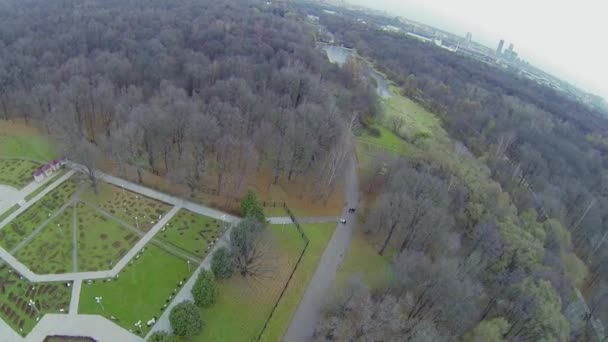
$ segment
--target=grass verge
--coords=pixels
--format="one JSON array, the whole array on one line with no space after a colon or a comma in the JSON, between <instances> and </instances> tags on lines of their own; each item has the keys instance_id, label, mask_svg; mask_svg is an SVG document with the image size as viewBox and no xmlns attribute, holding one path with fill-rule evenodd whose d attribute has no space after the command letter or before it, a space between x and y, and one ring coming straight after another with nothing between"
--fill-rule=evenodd
<instances>
[{"instance_id":1,"label":"grass verge","mask_svg":"<svg viewBox=\"0 0 608 342\"><path fill-rule=\"evenodd\" d=\"M219 295L216 304L210 308L201 310L202 319L207 323L202 333L189 341L254 341L260 333L274 306L304 246L304 242L293 225L274 225L269 228L269 233L265 238L266 260L271 271L255 279L245 278L237 274L233 275L230 279L219 281Z\"/></svg>"},{"instance_id":2,"label":"grass verge","mask_svg":"<svg viewBox=\"0 0 608 342\"><path fill-rule=\"evenodd\" d=\"M310 241L307 249L298 267L274 313L266 329L261 337L261 341L281 341L286 332L292 317L295 312L318 265L320 259L336 227L336 223L323 223L319 224L301 224L302 228Z\"/></svg>"}]
</instances>

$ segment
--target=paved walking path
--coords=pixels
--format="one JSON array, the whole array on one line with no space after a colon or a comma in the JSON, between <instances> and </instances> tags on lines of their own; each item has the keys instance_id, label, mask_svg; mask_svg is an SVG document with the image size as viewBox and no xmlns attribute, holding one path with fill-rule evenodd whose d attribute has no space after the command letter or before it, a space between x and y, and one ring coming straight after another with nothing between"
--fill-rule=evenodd
<instances>
[{"instance_id":1,"label":"paved walking path","mask_svg":"<svg viewBox=\"0 0 608 342\"><path fill-rule=\"evenodd\" d=\"M154 237L149 241L153 244L168 252L184 259L189 260L197 265L203 261L196 256L181 249L172 245L171 244L156 237ZM146 235L146 233L127 223L125 221L86 201L81 201L88 205L101 215L120 224L124 228L139 236L140 238Z\"/></svg>"},{"instance_id":2,"label":"paved walking path","mask_svg":"<svg viewBox=\"0 0 608 342\"><path fill-rule=\"evenodd\" d=\"M169 195L163 193L159 191L112 176L104 173L100 171L96 171L97 178L114 185L140 194L150 198L158 200L176 206L180 206L188 210L216 219L229 222L238 222L240 218L199 204ZM83 166L72 162L68 162L68 166L75 170L85 172L86 168Z\"/></svg>"},{"instance_id":3,"label":"paved walking path","mask_svg":"<svg viewBox=\"0 0 608 342\"><path fill-rule=\"evenodd\" d=\"M71 315L76 315L78 312L79 303L81 287L82 285L82 280L77 280L73 282L72 287L71 302L70 300L69 313Z\"/></svg>"},{"instance_id":4,"label":"paved walking path","mask_svg":"<svg viewBox=\"0 0 608 342\"><path fill-rule=\"evenodd\" d=\"M16 254L19 250L33 239L45 228L49 225L49 223L62 213L65 210L74 203L74 198L71 199L63 205L59 209L49 216L48 216L46 220L41 224L28 236L23 240L18 243L10 252L12 255Z\"/></svg>"},{"instance_id":5,"label":"paved walking path","mask_svg":"<svg viewBox=\"0 0 608 342\"><path fill-rule=\"evenodd\" d=\"M29 334L25 339L15 340L20 342L23 341L39 342L43 341L46 336L53 335L89 336L98 341L103 342L139 342L143 341L141 338L118 326L112 322L98 315L74 315L46 314Z\"/></svg>"},{"instance_id":6,"label":"paved walking path","mask_svg":"<svg viewBox=\"0 0 608 342\"><path fill-rule=\"evenodd\" d=\"M159 319L147 335L146 338L150 336L153 332L160 331L165 331L170 332L172 331L169 319L169 315L172 308L183 301L188 300L193 300L191 290L195 282L198 275L202 269L210 269L211 261L213 253L222 246L227 246L229 243L229 238L232 228L231 226L214 246L205 258L202 263L195 271L192 276L184 285L176 295L174 299L163 312Z\"/></svg>"},{"instance_id":7,"label":"paved walking path","mask_svg":"<svg viewBox=\"0 0 608 342\"><path fill-rule=\"evenodd\" d=\"M72 208L72 266L73 264L72 270L73 272L77 272L78 268L77 251L77 224L76 205L73 205Z\"/></svg>"},{"instance_id":8,"label":"paved walking path","mask_svg":"<svg viewBox=\"0 0 608 342\"><path fill-rule=\"evenodd\" d=\"M0 320L0 342L20 342L24 341L24 339L6 323L1 319Z\"/></svg>"},{"instance_id":9,"label":"paved walking path","mask_svg":"<svg viewBox=\"0 0 608 342\"><path fill-rule=\"evenodd\" d=\"M351 242L355 219L354 214L348 212L348 208L357 206L359 200L356 164L353 156L347 163L345 173L345 193L346 205L341 216L347 218L347 224L338 224L336 229L323 254L305 293L292 319L284 340L288 342L310 341L313 335L323 307L332 288L336 273Z\"/></svg>"},{"instance_id":10,"label":"paved walking path","mask_svg":"<svg viewBox=\"0 0 608 342\"><path fill-rule=\"evenodd\" d=\"M28 201L22 206L17 210L3 220L0 224L0 230L20 214L31 206L48 193L57 187L74 174L74 170L68 172L60 178L56 180L46 188L34 197ZM18 201L23 198L21 198L16 201ZM42 182L38 184L43 184ZM36 187L34 190L38 188ZM30 193L34 191L32 190Z\"/></svg>"},{"instance_id":11,"label":"paved walking path","mask_svg":"<svg viewBox=\"0 0 608 342\"><path fill-rule=\"evenodd\" d=\"M41 182L32 181L32 182L21 189L14 189L14 191L2 192L2 198L0 201L0 215L6 211L23 200L29 195L34 192L39 188L50 182L50 181L54 179L54 174L53 176L47 177Z\"/></svg>"}]
</instances>

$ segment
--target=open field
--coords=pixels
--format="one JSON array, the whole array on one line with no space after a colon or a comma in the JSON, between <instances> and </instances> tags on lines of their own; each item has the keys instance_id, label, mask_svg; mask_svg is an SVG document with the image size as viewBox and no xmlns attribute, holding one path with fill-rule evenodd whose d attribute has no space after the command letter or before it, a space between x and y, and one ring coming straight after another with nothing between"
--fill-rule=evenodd
<instances>
[{"instance_id":1,"label":"open field","mask_svg":"<svg viewBox=\"0 0 608 342\"><path fill-rule=\"evenodd\" d=\"M131 248L139 240L139 236L123 227L119 223L108 218L99 213L92 207L82 202L76 203L77 229L77 271L93 271L111 269Z\"/></svg>"},{"instance_id":2,"label":"open field","mask_svg":"<svg viewBox=\"0 0 608 342\"><path fill-rule=\"evenodd\" d=\"M278 341L282 340L292 318L316 269L320 259L336 227L336 223L323 223L321 224L301 224L302 228L310 241L307 249L283 297L279 303L265 331L261 338L262 341Z\"/></svg>"},{"instance_id":3,"label":"open field","mask_svg":"<svg viewBox=\"0 0 608 342\"><path fill-rule=\"evenodd\" d=\"M12 221L0 230L0 245L4 248L9 251L15 247L19 242L26 238L37 228L42 224L59 209L70 200L71 196L75 193L78 187L77 183L69 179L42 198L18 216Z\"/></svg>"},{"instance_id":4,"label":"open field","mask_svg":"<svg viewBox=\"0 0 608 342\"><path fill-rule=\"evenodd\" d=\"M34 180L33 179L32 173L40 166L39 164L28 160L8 159L0 159L0 184L4 184L18 189L22 188Z\"/></svg>"},{"instance_id":5,"label":"open field","mask_svg":"<svg viewBox=\"0 0 608 342\"><path fill-rule=\"evenodd\" d=\"M56 158L56 153L47 139L39 134L38 130L28 125L0 120L0 156L5 157L26 158L41 161L48 161Z\"/></svg>"},{"instance_id":6,"label":"open field","mask_svg":"<svg viewBox=\"0 0 608 342\"><path fill-rule=\"evenodd\" d=\"M157 235L158 238L195 255L204 258L207 254L209 245L221 236L224 229L224 223L219 220L217 220L182 209L169 221Z\"/></svg>"},{"instance_id":7,"label":"open field","mask_svg":"<svg viewBox=\"0 0 608 342\"><path fill-rule=\"evenodd\" d=\"M269 228L271 234L268 238L268 247L267 251L274 261L272 265L273 271L257 279L248 279L236 274L231 278L219 281L219 296L216 304L210 308L201 310L202 318L206 324L202 333L190 341L251 341L256 339L279 296L304 246L304 242L297 231L293 226L276 225Z\"/></svg>"},{"instance_id":8,"label":"open field","mask_svg":"<svg viewBox=\"0 0 608 342\"><path fill-rule=\"evenodd\" d=\"M33 284L22 278L13 270L8 265L1 265L0 270L0 317L16 331L25 335L35 326L38 315L35 308L28 306L28 300L33 300L37 309L43 314L48 313L59 313L68 310L71 294L71 288L67 287L65 283L39 283Z\"/></svg>"},{"instance_id":9,"label":"open field","mask_svg":"<svg viewBox=\"0 0 608 342\"><path fill-rule=\"evenodd\" d=\"M149 231L159 219L163 215L170 210L171 206L162 202L134 193L106 183L100 183L98 186L98 193L96 194L90 188L82 194L82 199L118 218L128 224L145 232Z\"/></svg>"},{"instance_id":10,"label":"open field","mask_svg":"<svg viewBox=\"0 0 608 342\"><path fill-rule=\"evenodd\" d=\"M69 206L61 214L56 217L37 235L27 244L20 249L14 256L25 264L29 269L35 273L40 274L67 273L72 271L72 238L73 216L73 206Z\"/></svg>"},{"instance_id":11,"label":"open field","mask_svg":"<svg viewBox=\"0 0 608 342\"><path fill-rule=\"evenodd\" d=\"M108 318L115 317L115 323L129 330L135 329L134 324L141 319L142 325L143 337L148 330L145 323L153 317L159 317L162 312L163 307L177 291L181 281L185 281L191 274L188 268L186 261L149 244L140 255L131 261L119 275L118 278L107 280L97 280L90 284L83 283L80 298L79 314L99 314ZM94 301L97 296L102 297L103 308ZM192 271L197 267L193 266Z\"/></svg>"},{"instance_id":12,"label":"open field","mask_svg":"<svg viewBox=\"0 0 608 342\"><path fill-rule=\"evenodd\" d=\"M396 116L402 118L404 123L399 131L399 135L406 137L412 138L417 134L422 133L433 134L441 129L440 120L434 115L417 103L406 97L397 95L383 101L383 106L385 114L383 123L386 127L390 127L390 118ZM394 93L398 93L396 90Z\"/></svg>"}]
</instances>

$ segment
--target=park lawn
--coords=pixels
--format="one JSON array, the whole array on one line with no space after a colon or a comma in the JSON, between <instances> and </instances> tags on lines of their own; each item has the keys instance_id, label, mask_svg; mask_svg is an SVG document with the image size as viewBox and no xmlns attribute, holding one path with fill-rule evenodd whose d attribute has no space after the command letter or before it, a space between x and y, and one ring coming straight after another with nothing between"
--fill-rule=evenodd
<instances>
[{"instance_id":1,"label":"park lawn","mask_svg":"<svg viewBox=\"0 0 608 342\"><path fill-rule=\"evenodd\" d=\"M98 183L98 190L97 195L90 187L82 195L82 199L118 218L128 224L136 228L145 232L149 231L154 225L161 218L171 209L171 205L161 202L107 183Z\"/></svg>"},{"instance_id":2,"label":"park lawn","mask_svg":"<svg viewBox=\"0 0 608 342\"><path fill-rule=\"evenodd\" d=\"M86 271L94 271L111 269L139 240L140 236L130 231L119 223L97 212L96 209L82 202L76 203L77 237L77 270L81 272Z\"/></svg>"},{"instance_id":3,"label":"park lawn","mask_svg":"<svg viewBox=\"0 0 608 342\"><path fill-rule=\"evenodd\" d=\"M34 300L37 308L42 315L49 313L59 313L68 311L71 295L71 287L66 286L65 282L55 283L29 283L26 279L21 277L11 268L5 264L0 267L0 284L2 284L0 294L0 317L17 332L24 336L32 330L36 323L37 312L27 304L30 299Z\"/></svg>"},{"instance_id":4,"label":"park lawn","mask_svg":"<svg viewBox=\"0 0 608 342\"><path fill-rule=\"evenodd\" d=\"M372 288L375 288L382 285L389 276L389 265L390 259L386 257L381 256L377 253L377 249L368 242L368 238L361 231L355 231L354 235L345 258L337 273L334 286L338 291L346 285L351 277L357 276L361 276L365 283Z\"/></svg>"},{"instance_id":5,"label":"park lawn","mask_svg":"<svg viewBox=\"0 0 608 342\"><path fill-rule=\"evenodd\" d=\"M0 229L0 245L8 251L10 251L21 241L28 237L32 232L46 221L64 205L69 201L72 196L76 191L78 187L77 183L69 179L51 191L19 215L4 227Z\"/></svg>"},{"instance_id":6,"label":"park lawn","mask_svg":"<svg viewBox=\"0 0 608 342\"><path fill-rule=\"evenodd\" d=\"M319 224L302 224L302 228L310 242L298 267L274 313L272 318L262 336L260 341L281 341L298 306L315 271L323 253L336 228L336 223L321 223Z\"/></svg>"},{"instance_id":7,"label":"park lawn","mask_svg":"<svg viewBox=\"0 0 608 342\"><path fill-rule=\"evenodd\" d=\"M371 136L368 131L364 129L358 130L356 137L357 145L365 151L372 149L382 150L383 151L390 154L401 155L406 155L411 152L411 145L405 141L388 129L379 125L373 126L380 131L380 136Z\"/></svg>"},{"instance_id":8,"label":"park lawn","mask_svg":"<svg viewBox=\"0 0 608 342\"><path fill-rule=\"evenodd\" d=\"M52 160L57 157L56 151L52 146L47 138L35 132L32 128L27 126L4 121L0 121L0 157L25 158L43 162Z\"/></svg>"},{"instance_id":9,"label":"park lawn","mask_svg":"<svg viewBox=\"0 0 608 342\"><path fill-rule=\"evenodd\" d=\"M137 335L138 331L133 325L141 319L143 336L150 330L145 323L153 317L159 318L162 313L164 305L170 302L170 298L179 290L180 282L184 283L190 276L195 267L188 268L186 261L155 246L149 245L144 248L143 252L134 258L120 273L117 278L102 280L96 280L89 284L85 282L82 286L78 313L83 314L98 314L108 318L112 316L116 318L115 323L128 330L133 330ZM95 300L97 296L102 297L103 310Z\"/></svg>"},{"instance_id":10,"label":"park lawn","mask_svg":"<svg viewBox=\"0 0 608 342\"><path fill-rule=\"evenodd\" d=\"M391 126L387 123L391 117L396 116L403 118L404 122L399 134L403 136L414 137L416 133L424 132L431 135L441 128L440 120L433 114L429 112L419 104L404 96L400 95L395 95L389 99L385 99L381 102L384 109L385 115L384 114L386 128ZM397 94L398 92L393 92Z\"/></svg>"},{"instance_id":11,"label":"park lawn","mask_svg":"<svg viewBox=\"0 0 608 342\"><path fill-rule=\"evenodd\" d=\"M36 236L16 253L15 257L25 264L30 270L37 274L56 274L72 272L72 239L73 217L73 206L69 206L61 214L56 217Z\"/></svg>"},{"instance_id":12,"label":"park lawn","mask_svg":"<svg viewBox=\"0 0 608 342\"><path fill-rule=\"evenodd\" d=\"M28 160L8 159L0 159L0 184L7 185L18 189L22 188L33 181L33 172L40 166L39 164Z\"/></svg>"},{"instance_id":13,"label":"park lawn","mask_svg":"<svg viewBox=\"0 0 608 342\"><path fill-rule=\"evenodd\" d=\"M254 341L260 333L289 277L304 246L304 242L293 225L273 225L269 227L270 234L266 236L268 244L266 249L267 257L271 261L272 272L256 280L247 279L237 274L226 280L219 280L219 295L216 304L209 308L201 309L202 319L206 322L202 333L188 341Z\"/></svg>"},{"instance_id":14,"label":"park lawn","mask_svg":"<svg viewBox=\"0 0 608 342\"><path fill-rule=\"evenodd\" d=\"M157 235L158 238L199 257L204 258L207 254L210 246L220 238L225 228L225 223L219 220L192 212L182 208L161 230Z\"/></svg>"}]
</instances>

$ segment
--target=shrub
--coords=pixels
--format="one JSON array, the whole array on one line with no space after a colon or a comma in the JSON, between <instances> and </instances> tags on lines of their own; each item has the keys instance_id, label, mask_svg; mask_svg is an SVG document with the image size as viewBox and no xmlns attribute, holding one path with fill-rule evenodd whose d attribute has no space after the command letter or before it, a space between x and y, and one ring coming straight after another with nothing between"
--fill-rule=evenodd
<instances>
[{"instance_id":1,"label":"shrub","mask_svg":"<svg viewBox=\"0 0 608 342\"><path fill-rule=\"evenodd\" d=\"M368 134L373 137L379 137L381 136L381 132L378 128L374 127L368 127L367 130L368 130Z\"/></svg>"},{"instance_id":2,"label":"shrub","mask_svg":"<svg viewBox=\"0 0 608 342\"><path fill-rule=\"evenodd\" d=\"M234 269L234 267L230 250L226 247L221 247L214 253L212 258L211 265L211 269L214 275L218 278L228 278L232 276Z\"/></svg>"},{"instance_id":3,"label":"shrub","mask_svg":"<svg viewBox=\"0 0 608 342\"><path fill-rule=\"evenodd\" d=\"M168 333L165 331L158 331L160 332L156 332L151 335L150 336L147 341L150 342L177 342L177 338L173 335Z\"/></svg>"},{"instance_id":4,"label":"shrub","mask_svg":"<svg viewBox=\"0 0 608 342\"><path fill-rule=\"evenodd\" d=\"M203 323L197 306L191 301L183 301L175 306L171 311L169 317L170 323L174 333L179 336L186 337L191 337L200 333L203 327Z\"/></svg>"},{"instance_id":5,"label":"shrub","mask_svg":"<svg viewBox=\"0 0 608 342\"><path fill-rule=\"evenodd\" d=\"M250 217L254 218L263 223L267 222L266 221L265 216L263 212L263 208L259 204L256 194L252 191L248 191L241 201L241 215L244 217Z\"/></svg>"},{"instance_id":6,"label":"shrub","mask_svg":"<svg viewBox=\"0 0 608 342\"><path fill-rule=\"evenodd\" d=\"M209 307L215 303L217 299L218 293L218 287L214 276L212 272L208 270L203 269L200 273L191 291L194 298L195 303L200 307Z\"/></svg>"}]
</instances>

